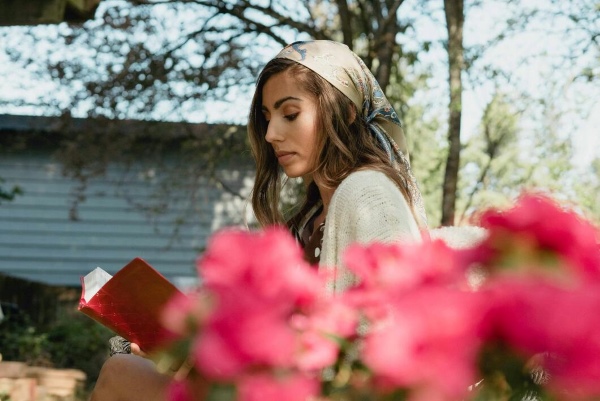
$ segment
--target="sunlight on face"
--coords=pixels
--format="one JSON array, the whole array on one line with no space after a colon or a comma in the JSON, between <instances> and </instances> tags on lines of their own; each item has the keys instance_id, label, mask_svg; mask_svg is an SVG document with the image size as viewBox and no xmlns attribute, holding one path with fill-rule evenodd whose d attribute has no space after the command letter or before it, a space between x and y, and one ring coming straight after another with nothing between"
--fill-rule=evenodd
<instances>
[{"instance_id":1,"label":"sunlight on face","mask_svg":"<svg viewBox=\"0 0 600 401\"><path fill-rule=\"evenodd\" d=\"M268 122L268 127L265 140L272 145L279 163L287 175L292 178L301 177L311 173L314 169L317 155L317 106L316 99L309 93L300 88L293 76L286 71L275 75L268 79L263 88L262 94L263 102L262 108L264 116Z\"/></svg>"}]
</instances>

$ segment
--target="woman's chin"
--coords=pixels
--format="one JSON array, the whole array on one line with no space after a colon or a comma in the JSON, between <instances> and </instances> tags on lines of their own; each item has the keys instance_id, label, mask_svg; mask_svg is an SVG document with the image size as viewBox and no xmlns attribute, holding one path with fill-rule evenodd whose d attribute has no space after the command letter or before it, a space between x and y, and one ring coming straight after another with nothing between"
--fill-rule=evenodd
<instances>
[{"instance_id":1,"label":"woman's chin","mask_svg":"<svg viewBox=\"0 0 600 401\"><path fill-rule=\"evenodd\" d=\"M290 164L286 166L282 166L283 171L287 177L292 178L301 178L306 181L312 181L313 173L315 168L310 168L306 166L295 163L294 164L290 163Z\"/></svg>"},{"instance_id":2,"label":"woman's chin","mask_svg":"<svg viewBox=\"0 0 600 401\"><path fill-rule=\"evenodd\" d=\"M306 177L306 173L304 172L300 172L295 169L286 169L284 168L283 170L287 177L292 178Z\"/></svg>"}]
</instances>

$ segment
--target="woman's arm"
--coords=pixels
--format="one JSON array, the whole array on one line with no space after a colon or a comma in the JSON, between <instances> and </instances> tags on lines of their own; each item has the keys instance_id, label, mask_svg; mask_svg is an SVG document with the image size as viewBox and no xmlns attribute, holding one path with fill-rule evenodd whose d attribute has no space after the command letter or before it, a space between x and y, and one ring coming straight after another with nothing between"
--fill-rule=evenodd
<instances>
[{"instance_id":1,"label":"woman's arm","mask_svg":"<svg viewBox=\"0 0 600 401\"><path fill-rule=\"evenodd\" d=\"M100 373L92 394L91 395L90 401L128 401L130 400L167 401L167 389L171 380L170 376L159 374L152 361L135 355L125 354L118 354L109 358L104 364Z\"/></svg>"}]
</instances>

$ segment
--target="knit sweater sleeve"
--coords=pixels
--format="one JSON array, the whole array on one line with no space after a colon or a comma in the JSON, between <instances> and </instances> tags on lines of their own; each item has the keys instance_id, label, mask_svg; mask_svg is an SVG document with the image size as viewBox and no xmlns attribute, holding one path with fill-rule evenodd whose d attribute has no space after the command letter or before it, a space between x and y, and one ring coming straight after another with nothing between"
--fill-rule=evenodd
<instances>
[{"instance_id":1,"label":"knit sweater sleeve","mask_svg":"<svg viewBox=\"0 0 600 401\"><path fill-rule=\"evenodd\" d=\"M320 269L326 270L330 275L327 291L330 295L343 291L354 283L355 279L344 266L343 259L343 252L349 244L358 242L364 244L377 241L388 243L398 241L417 241L422 237L411 210L402 193L397 187L394 182L381 172L366 170L352 173L337 188L331 200L327 214L320 263Z\"/></svg>"}]
</instances>

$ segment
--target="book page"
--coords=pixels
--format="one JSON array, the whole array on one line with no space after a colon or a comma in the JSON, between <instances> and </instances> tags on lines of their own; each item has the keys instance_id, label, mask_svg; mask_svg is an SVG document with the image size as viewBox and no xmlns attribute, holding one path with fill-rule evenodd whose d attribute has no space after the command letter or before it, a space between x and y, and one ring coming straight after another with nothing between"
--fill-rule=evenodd
<instances>
[{"instance_id":1,"label":"book page","mask_svg":"<svg viewBox=\"0 0 600 401\"><path fill-rule=\"evenodd\" d=\"M83 297L86 303L99 291L106 282L112 278L112 276L101 268L98 267L86 275L83 280Z\"/></svg>"}]
</instances>

